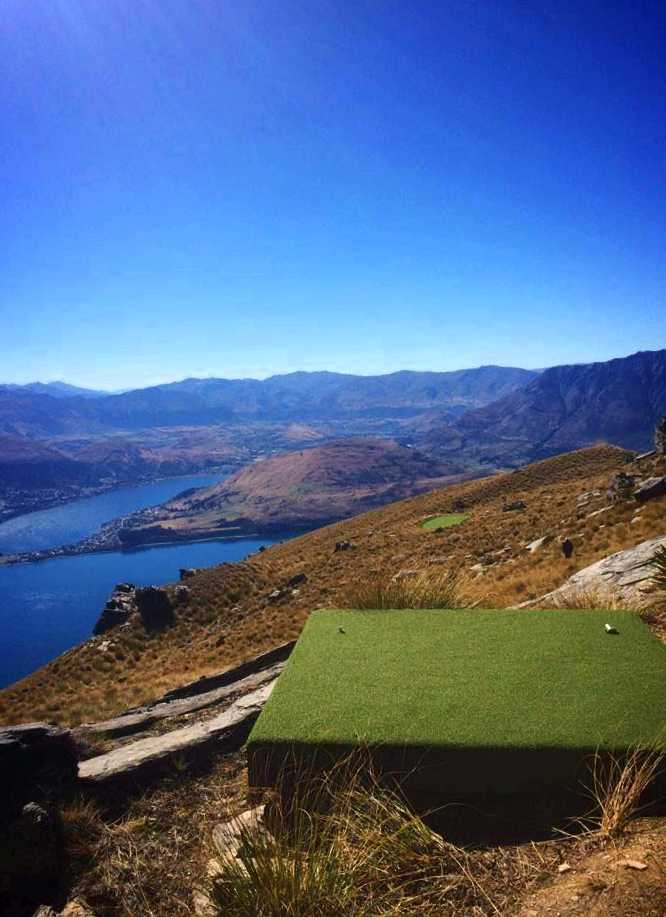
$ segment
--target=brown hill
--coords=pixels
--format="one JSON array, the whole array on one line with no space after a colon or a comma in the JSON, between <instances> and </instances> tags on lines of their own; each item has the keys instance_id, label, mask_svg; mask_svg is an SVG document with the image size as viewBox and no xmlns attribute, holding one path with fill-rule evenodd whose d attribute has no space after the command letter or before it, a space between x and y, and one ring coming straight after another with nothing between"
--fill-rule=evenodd
<instances>
[{"instance_id":1,"label":"brown hill","mask_svg":"<svg viewBox=\"0 0 666 917\"><path fill-rule=\"evenodd\" d=\"M221 483L188 493L165 504L136 514L119 531L125 544L232 534L249 531L262 532L316 527L459 479L462 469L451 463L447 464L387 440L351 438L281 455L254 463Z\"/></svg>"},{"instance_id":2,"label":"brown hill","mask_svg":"<svg viewBox=\"0 0 666 917\"><path fill-rule=\"evenodd\" d=\"M174 626L160 633L146 631L139 620L132 620L129 627L108 632L103 638L94 638L76 647L22 681L0 692L0 723L36 719L68 723L110 715L189 680L216 671L298 635L309 613L317 607L345 607L350 592L379 573L387 577L414 570L454 571L469 579L470 592L487 606L502 607L546 594L577 570L609 554L663 533L665 496L650 502L636 516L634 503L622 503L606 509L605 489L612 476L620 470L637 471L644 475L666 471L664 459L634 467L627 463L632 455L614 447L600 446L552 458L510 473L462 483L397 502L285 542L250 557L246 562L209 568L186 581L191 593L187 602L177 606ZM450 511L463 504L471 518L458 527L428 533L420 525L425 516ZM545 534L553 536L552 543L532 554L525 546ZM558 541L569 535L576 546L572 558L564 558ZM289 580L303 573L307 578L295 587L284 589ZM504 511L505 504L523 500L523 510ZM336 551L336 542L351 542L348 550ZM91 629L100 609L91 609Z\"/></svg>"},{"instance_id":3,"label":"brown hill","mask_svg":"<svg viewBox=\"0 0 666 917\"><path fill-rule=\"evenodd\" d=\"M85 485L95 479L89 467L72 459L58 450L40 442L20 437L0 436L0 493L7 488L21 488L39 486L63 486L73 484Z\"/></svg>"}]
</instances>

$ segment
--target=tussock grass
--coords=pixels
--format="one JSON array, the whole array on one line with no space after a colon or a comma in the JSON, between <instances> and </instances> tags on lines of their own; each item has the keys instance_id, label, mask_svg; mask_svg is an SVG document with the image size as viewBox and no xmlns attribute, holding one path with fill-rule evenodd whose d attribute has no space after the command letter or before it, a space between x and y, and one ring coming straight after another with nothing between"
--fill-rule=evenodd
<instances>
[{"instance_id":1,"label":"tussock grass","mask_svg":"<svg viewBox=\"0 0 666 917\"><path fill-rule=\"evenodd\" d=\"M343 914L358 917L385 917L404 914L435 915L467 913L502 913L502 894L493 885L492 873L481 859L454 846L432 832L398 795L379 785L368 762L361 756L347 759L336 770L318 778L300 775L289 783L298 787L296 795L277 794L271 801L270 831L258 821L240 828L241 843L237 856L229 858L221 849L209 894L219 917L246 917L251 914L266 917L338 917Z\"/></svg>"},{"instance_id":2,"label":"tussock grass","mask_svg":"<svg viewBox=\"0 0 666 917\"><path fill-rule=\"evenodd\" d=\"M587 790L594 803L593 813L585 820L588 827L607 838L615 838L625 831L630 821L640 813L646 796L666 767L666 751L662 748L644 748L637 745L622 756L597 753L591 765L592 781Z\"/></svg>"},{"instance_id":3,"label":"tussock grass","mask_svg":"<svg viewBox=\"0 0 666 917\"><path fill-rule=\"evenodd\" d=\"M448 609L472 607L480 601L472 598L469 588L469 582L454 571L425 571L413 576L400 578L385 572L354 583L346 589L342 601L343 606L356 609Z\"/></svg>"},{"instance_id":4,"label":"tussock grass","mask_svg":"<svg viewBox=\"0 0 666 917\"><path fill-rule=\"evenodd\" d=\"M588 590L574 591L571 595L557 598L552 602L552 606L556 608L576 610L588 610L605 609L611 611L619 610L632 611L641 614L646 608L646 601L637 596L630 599L621 597L613 589L586 589Z\"/></svg>"}]
</instances>

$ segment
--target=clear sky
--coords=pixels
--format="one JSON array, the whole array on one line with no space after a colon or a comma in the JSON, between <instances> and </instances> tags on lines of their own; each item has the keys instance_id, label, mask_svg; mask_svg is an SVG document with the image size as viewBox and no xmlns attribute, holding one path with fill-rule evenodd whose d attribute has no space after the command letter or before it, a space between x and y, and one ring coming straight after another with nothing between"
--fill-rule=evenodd
<instances>
[{"instance_id":1,"label":"clear sky","mask_svg":"<svg viewBox=\"0 0 666 917\"><path fill-rule=\"evenodd\" d=\"M530 367L603 359L666 346L666 4L661 0L420 0L0 0L0 381L53 380L110 388L146 385L191 375L260 376L302 368L373 373L405 368L444 370L489 363Z\"/></svg>"}]
</instances>

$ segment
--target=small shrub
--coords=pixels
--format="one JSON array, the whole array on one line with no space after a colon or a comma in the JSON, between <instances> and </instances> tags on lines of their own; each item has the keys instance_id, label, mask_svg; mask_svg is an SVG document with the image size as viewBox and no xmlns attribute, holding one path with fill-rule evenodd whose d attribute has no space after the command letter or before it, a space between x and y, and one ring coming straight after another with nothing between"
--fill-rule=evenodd
<instances>
[{"instance_id":1,"label":"small shrub","mask_svg":"<svg viewBox=\"0 0 666 917\"><path fill-rule=\"evenodd\" d=\"M653 589L661 593L666 597L666 547L661 546L656 551L651 563L653 569L652 582Z\"/></svg>"}]
</instances>

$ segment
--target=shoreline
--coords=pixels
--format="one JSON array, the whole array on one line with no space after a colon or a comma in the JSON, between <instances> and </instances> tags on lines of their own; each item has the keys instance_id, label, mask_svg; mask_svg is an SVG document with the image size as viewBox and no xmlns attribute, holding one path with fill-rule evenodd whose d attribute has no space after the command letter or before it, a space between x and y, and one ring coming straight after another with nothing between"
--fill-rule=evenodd
<instances>
[{"instance_id":1,"label":"shoreline","mask_svg":"<svg viewBox=\"0 0 666 917\"><path fill-rule=\"evenodd\" d=\"M214 466L208 469L201 469L189 472L185 471L178 474L163 474L155 476L148 476L130 480L97 485L86 488L86 492L59 498L48 499L37 507L32 506L28 508L10 512L0 518L0 527L8 522L37 513L74 504L87 499L92 499L99 496L126 488L134 488L180 478L203 476L220 473L230 475L238 471L241 466Z\"/></svg>"},{"instance_id":2,"label":"shoreline","mask_svg":"<svg viewBox=\"0 0 666 917\"><path fill-rule=\"evenodd\" d=\"M254 529L233 534L229 533L210 534L192 538L177 538L139 542L133 545L124 545L116 543L105 545L87 545L85 540L74 545L66 546L34 552L24 552L12 555L0 555L0 568L41 562L62 557L71 557L109 553L130 554L151 548L212 542L222 542L255 539L259 540L273 538L279 539L281 535L287 538L294 538L320 527L319 523Z\"/></svg>"}]
</instances>

